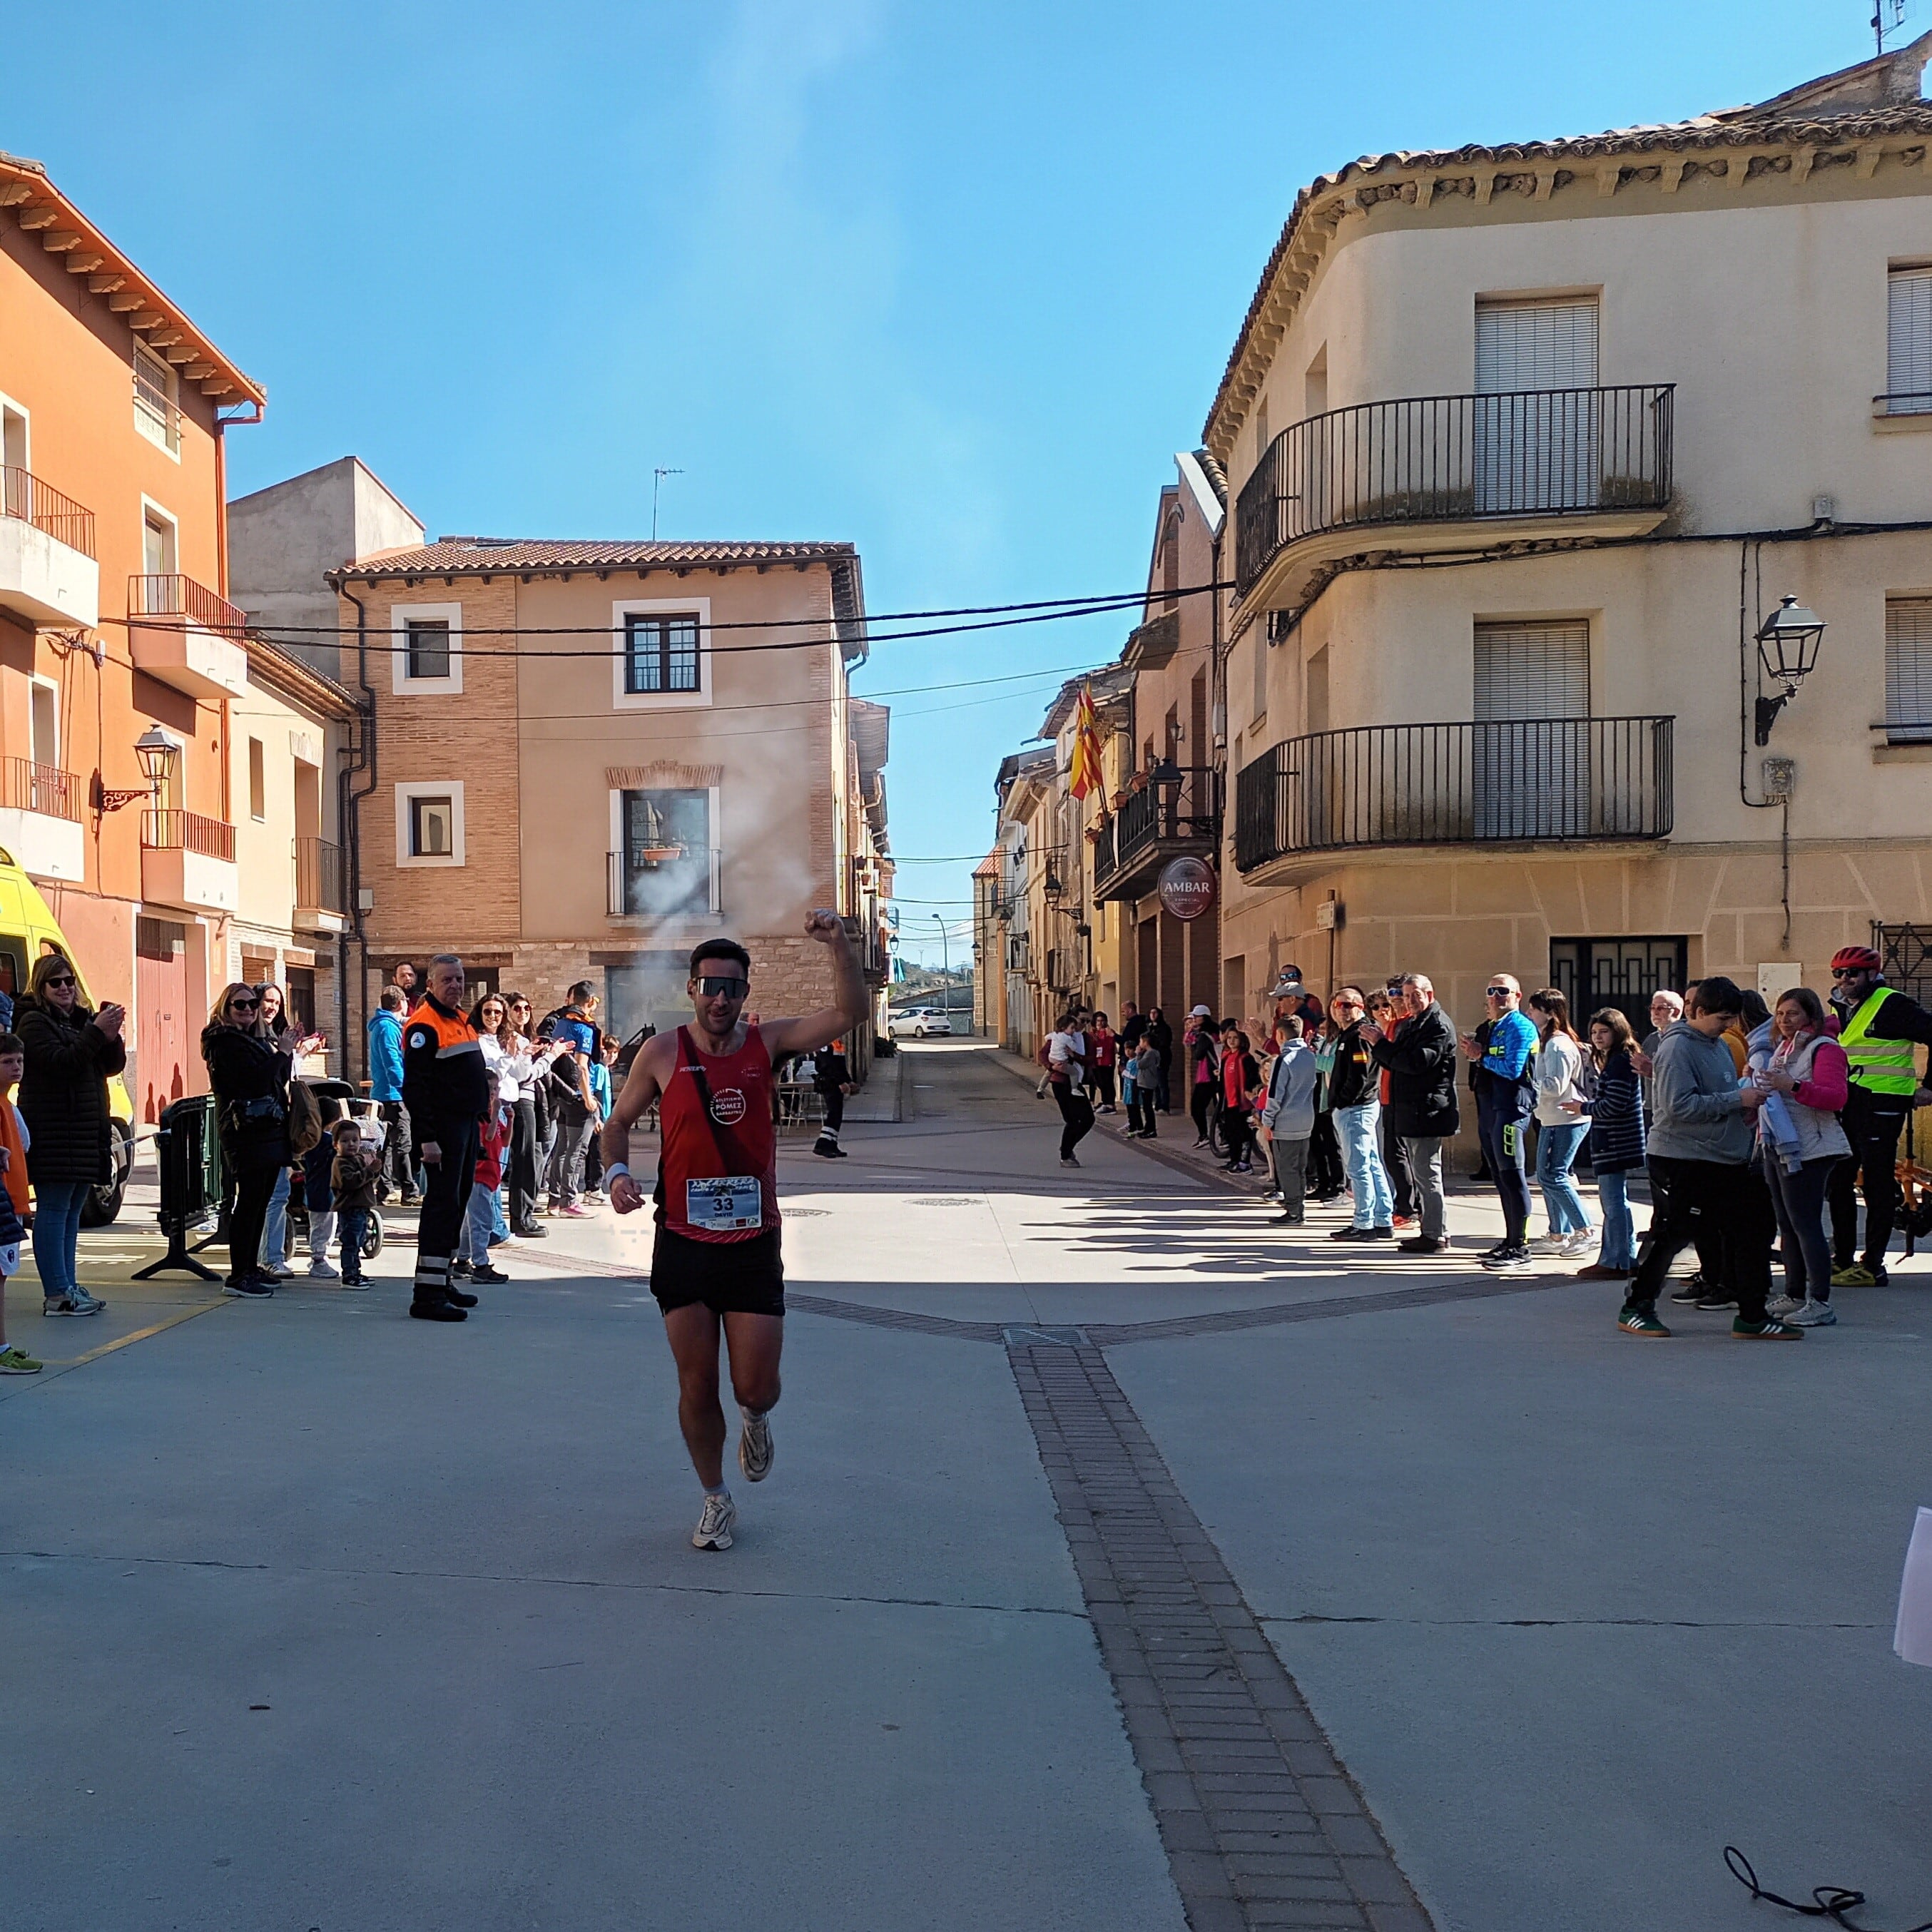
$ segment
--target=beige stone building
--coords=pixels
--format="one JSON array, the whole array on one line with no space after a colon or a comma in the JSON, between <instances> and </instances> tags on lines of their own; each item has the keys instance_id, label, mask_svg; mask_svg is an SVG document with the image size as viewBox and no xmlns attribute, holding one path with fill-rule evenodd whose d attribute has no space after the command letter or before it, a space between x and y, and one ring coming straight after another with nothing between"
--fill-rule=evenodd
<instances>
[{"instance_id":1,"label":"beige stone building","mask_svg":"<svg viewBox=\"0 0 1932 1932\"><path fill-rule=\"evenodd\" d=\"M451 538L347 560L329 577L340 598L343 676L367 707L368 730L346 776L352 1025L358 1031L397 961L454 949L466 958L473 986L526 992L542 1013L580 978L599 986L610 1028L623 1033L687 1017L686 958L697 940L728 933L753 952L754 1009L778 1015L830 1002L828 957L801 932L808 909L832 907L848 917L875 986L883 987L887 961L879 909L891 889L884 771L889 750L887 710L851 695L847 674L866 654L860 562L848 544L541 542ZM853 1042L862 1068L871 1039Z\"/></svg>"},{"instance_id":2,"label":"beige stone building","mask_svg":"<svg viewBox=\"0 0 1932 1932\"><path fill-rule=\"evenodd\" d=\"M1298 196L1236 342L1204 433L1233 489L1223 628L1228 781L1221 938L1224 1005L1252 1006L1288 958L1320 984L1427 968L1458 1018L1473 1021L1491 970L1638 1011L1654 986L1714 971L1763 986L1825 985L1833 950L1880 934L1899 972L1919 974L1932 914L1932 106L1919 95L1932 38L1756 106L1600 136L1365 158L1315 182ZM1814 668L1787 680L1756 634L1787 594L1824 621Z\"/></svg>"}]
</instances>

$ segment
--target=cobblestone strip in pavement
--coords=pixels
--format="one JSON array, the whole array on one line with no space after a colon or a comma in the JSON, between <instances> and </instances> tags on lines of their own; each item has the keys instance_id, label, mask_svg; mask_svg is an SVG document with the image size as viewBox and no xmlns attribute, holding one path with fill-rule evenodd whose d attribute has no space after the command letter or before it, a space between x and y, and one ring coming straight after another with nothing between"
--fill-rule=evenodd
<instances>
[{"instance_id":1,"label":"cobblestone strip in pavement","mask_svg":"<svg viewBox=\"0 0 1932 1932\"><path fill-rule=\"evenodd\" d=\"M1048 1340L1048 1331L1012 1330L1007 1353L1192 1932L1246 1932L1256 1928L1301 1928L1303 1932L1430 1932L1431 1922L1392 1856L1381 1832L1100 1353L1090 1343Z\"/></svg>"}]
</instances>

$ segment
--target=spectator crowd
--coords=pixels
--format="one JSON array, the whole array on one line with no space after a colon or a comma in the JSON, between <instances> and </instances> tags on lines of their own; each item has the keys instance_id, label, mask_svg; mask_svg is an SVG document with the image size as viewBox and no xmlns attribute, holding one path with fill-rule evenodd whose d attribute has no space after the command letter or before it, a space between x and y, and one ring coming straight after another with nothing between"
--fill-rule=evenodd
<instances>
[{"instance_id":1,"label":"spectator crowd","mask_svg":"<svg viewBox=\"0 0 1932 1932\"><path fill-rule=\"evenodd\" d=\"M1462 1130L1466 1076L1482 1168L1501 1214L1502 1238L1474 1258L1492 1273L1575 1261L1579 1278L1620 1285L1619 1327L1637 1336L1667 1336L1658 1300L1730 1314L1741 1339L1794 1340L1838 1321L1833 1290L1886 1283L1886 1258L1900 1219L1898 1153L1913 1108L1932 1104L1918 1070L1917 1048L1932 1043L1932 1014L1886 982L1876 952L1852 945L1833 956L1829 998L1801 985L1766 1000L1722 975L1653 994L1642 1040L1622 1007L1605 1004L1580 1023L1562 988L1532 990L1500 971L1486 982L1481 1022L1460 1031L1419 971L1370 988L1344 983L1324 1003L1286 968L1259 1021L1219 1018L1204 1004L1187 1015L1178 1054L1160 1008L1110 1018L1076 1006L1041 1045L1040 1091L1057 1103L1062 1166L1078 1167L1078 1146L1120 1096L1126 1138L1154 1141L1184 1090L1193 1145L1234 1174L1260 1174L1282 1226L1306 1228L1310 1208L1347 1205L1330 1240L1427 1256L1450 1252L1444 1153ZM1932 1236L1932 1195L1911 1210L1911 1238ZM1648 1195L1648 1226L1640 1241L1630 1190L1640 1178ZM1694 1248L1696 1272L1673 1284L1672 1264Z\"/></svg>"}]
</instances>

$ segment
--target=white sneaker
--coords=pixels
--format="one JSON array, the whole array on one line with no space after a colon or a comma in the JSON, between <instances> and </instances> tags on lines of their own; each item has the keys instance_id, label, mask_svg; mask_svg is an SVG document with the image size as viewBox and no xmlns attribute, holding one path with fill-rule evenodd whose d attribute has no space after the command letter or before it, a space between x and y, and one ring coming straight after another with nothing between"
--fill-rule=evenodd
<instances>
[{"instance_id":1,"label":"white sneaker","mask_svg":"<svg viewBox=\"0 0 1932 1932\"><path fill-rule=\"evenodd\" d=\"M692 1537L692 1545L698 1549L728 1550L732 1545L731 1528L736 1515L734 1503L728 1495L706 1493L701 1518Z\"/></svg>"},{"instance_id":2,"label":"white sneaker","mask_svg":"<svg viewBox=\"0 0 1932 1932\"><path fill-rule=\"evenodd\" d=\"M1780 1293L1769 1298L1767 1303L1767 1312L1773 1317L1781 1319L1790 1316L1804 1304L1786 1293Z\"/></svg>"},{"instance_id":3,"label":"white sneaker","mask_svg":"<svg viewBox=\"0 0 1932 1932\"><path fill-rule=\"evenodd\" d=\"M339 1272L328 1264L326 1259L317 1258L312 1260L307 1270L309 1278L332 1281L340 1280Z\"/></svg>"},{"instance_id":4,"label":"white sneaker","mask_svg":"<svg viewBox=\"0 0 1932 1932\"><path fill-rule=\"evenodd\" d=\"M1781 1318L1789 1326L1802 1328L1836 1325L1838 1319L1834 1308L1829 1304L1808 1299L1804 1303Z\"/></svg>"},{"instance_id":5,"label":"white sneaker","mask_svg":"<svg viewBox=\"0 0 1932 1932\"><path fill-rule=\"evenodd\" d=\"M1531 1253L1540 1256L1552 1256L1562 1255L1568 1252L1568 1235L1559 1234L1552 1232L1537 1238L1528 1244Z\"/></svg>"},{"instance_id":6,"label":"white sneaker","mask_svg":"<svg viewBox=\"0 0 1932 1932\"><path fill-rule=\"evenodd\" d=\"M1574 1257L1591 1252L1596 1244L1597 1231L1587 1228L1573 1232L1564 1241L1559 1251L1565 1257Z\"/></svg>"},{"instance_id":7,"label":"white sneaker","mask_svg":"<svg viewBox=\"0 0 1932 1932\"><path fill-rule=\"evenodd\" d=\"M762 1481L770 1474L776 1454L768 1414L753 1414L741 1409L742 1424L737 1456L741 1471L747 1480L754 1483Z\"/></svg>"}]
</instances>

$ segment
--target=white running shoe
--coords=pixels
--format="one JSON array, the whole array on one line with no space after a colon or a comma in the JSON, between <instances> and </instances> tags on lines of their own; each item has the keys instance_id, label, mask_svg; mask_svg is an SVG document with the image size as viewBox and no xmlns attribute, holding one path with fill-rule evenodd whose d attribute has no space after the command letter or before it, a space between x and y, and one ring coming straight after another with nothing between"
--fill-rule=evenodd
<instances>
[{"instance_id":1,"label":"white running shoe","mask_svg":"<svg viewBox=\"0 0 1932 1932\"><path fill-rule=\"evenodd\" d=\"M1782 1318L1788 1326L1800 1328L1837 1325L1838 1318L1832 1304L1808 1300Z\"/></svg>"},{"instance_id":2,"label":"white running shoe","mask_svg":"<svg viewBox=\"0 0 1932 1932\"><path fill-rule=\"evenodd\" d=\"M1574 1257L1589 1252L1594 1248L1597 1239L1597 1230L1586 1228L1574 1232L1565 1239L1560 1252L1565 1257Z\"/></svg>"},{"instance_id":3,"label":"white running shoe","mask_svg":"<svg viewBox=\"0 0 1932 1932\"><path fill-rule=\"evenodd\" d=\"M1780 1293L1770 1298L1767 1303L1767 1312L1774 1318L1782 1319L1790 1317L1804 1304L1787 1293Z\"/></svg>"},{"instance_id":4,"label":"white running shoe","mask_svg":"<svg viewBox=\"0 0 1932 1932\"><path fill-rule=\"evenodd\" d=\"M692 1546L700 1550L728 1550L732 1545L731 1529L737 1513L730 1495L706 1493L700 1522L692 1534Z\"/></svg>"},{"instance_id":5,"label":"white running shoe","mask_svg":"<svg viewBox=\"0 0 1932 1932\"><path fill-rule=\"evenodd\" d=\"M742 1424L737 1456L741 1472L748 1482L756 1483L764 1480L770 1474L774 1460L775 1450L768 1414L754 1414L741 1408Z\"/></svg>"},{"instance_id":6,"label":"white running shoe","mask_svg":"<svg viewBox=\"0 0 1932 1932\"><path fill-rule=\"evenodd\" d=\"M1531 1253L1538 1256L1553 1256L1564 1254L1567 1250L1567 1244L1570 1238L1568 1235L1552 1232L1536 1238L1528 1244Z\"/></svg>"}]
</instances>

